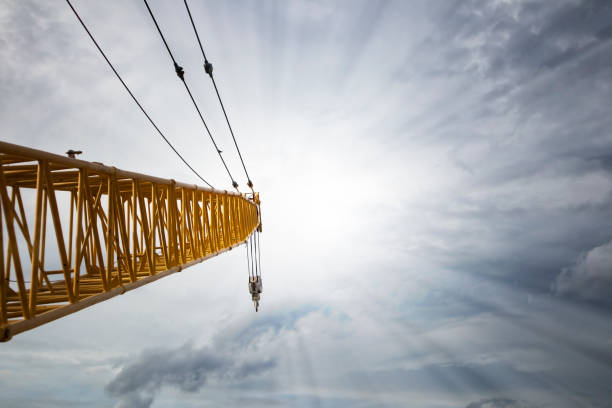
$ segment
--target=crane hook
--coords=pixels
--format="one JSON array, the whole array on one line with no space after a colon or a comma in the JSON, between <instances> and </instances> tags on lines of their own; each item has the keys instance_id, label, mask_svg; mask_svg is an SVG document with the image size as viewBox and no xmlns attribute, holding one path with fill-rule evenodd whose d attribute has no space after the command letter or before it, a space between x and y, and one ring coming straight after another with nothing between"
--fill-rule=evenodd
<instances>
[{"instance_id":1,"label":"crane hook","mask_svg":"<svg viewBox=\"0 0 612 408\"><path fill-rule=\"evenodd\" d=\"M256 312L258 312L259 303L260 299L260 295L262 292L262 283L261 276L249 276L249 291L252 297L252 301L253 301Z\"/></svg>"}]
</instances>

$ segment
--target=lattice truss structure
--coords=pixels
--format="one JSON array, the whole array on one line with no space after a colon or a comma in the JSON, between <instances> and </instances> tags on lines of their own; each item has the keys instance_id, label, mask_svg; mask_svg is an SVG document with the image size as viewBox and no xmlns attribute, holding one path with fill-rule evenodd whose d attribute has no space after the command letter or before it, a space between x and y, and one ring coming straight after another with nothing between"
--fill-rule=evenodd
<instances>
[{"instance_id":1,"label":"lattice truss structure","mask_svg":"<svg viewBox=\"0 0 612 408\"><path fill-rule=\"evenodd\" d=\"M161 278L230 249L244 242L260 225L258 194L246 195L196 186L121 170L99 164L70 158L11 144L0 142L0 340L6 341L15 335Z\"/></svg>"}]
</instances>

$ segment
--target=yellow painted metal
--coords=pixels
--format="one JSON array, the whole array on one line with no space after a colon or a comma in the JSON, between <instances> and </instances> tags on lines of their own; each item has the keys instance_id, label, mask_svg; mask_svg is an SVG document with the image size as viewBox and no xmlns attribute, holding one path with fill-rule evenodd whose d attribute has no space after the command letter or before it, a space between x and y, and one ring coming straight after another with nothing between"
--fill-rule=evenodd
<instances>
[{"instance_id":1,"label":"yellow painted metal","mask_svg":"<svg viewBox=\"0 0 612 408\"><path fill-rule=\"evenodd\" d=\"M61 156L0 141L0 341L7 341L13 336L166 276L240 245L260 226L259 197L212 189L117 169L99 164ZM53 229L54 234L47 235L47 229ZM29 281L24 273L29 267Z\"/></svg>"}]
</instances>

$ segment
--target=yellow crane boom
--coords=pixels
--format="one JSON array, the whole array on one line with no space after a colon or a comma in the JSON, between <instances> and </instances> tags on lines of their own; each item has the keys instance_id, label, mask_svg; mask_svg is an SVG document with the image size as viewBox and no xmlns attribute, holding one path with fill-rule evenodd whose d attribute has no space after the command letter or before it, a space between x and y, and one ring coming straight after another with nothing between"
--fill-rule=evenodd
<instances>
[{"instance_id":1,"label":"yellow crane boom","mask_svg":"<svg viewBox=\"0 0 612 408\"><path fill-rule=\"evenodd\" d=\"M96 163L79 160L0 141L0 341L7 341L14 335L23 332L169 275L240 245L260 226L259 198L257 192L251 197L234 192L221 191L122 170ZM46 263L56 265L54 270Z\"/></svg>"}]
</instances>

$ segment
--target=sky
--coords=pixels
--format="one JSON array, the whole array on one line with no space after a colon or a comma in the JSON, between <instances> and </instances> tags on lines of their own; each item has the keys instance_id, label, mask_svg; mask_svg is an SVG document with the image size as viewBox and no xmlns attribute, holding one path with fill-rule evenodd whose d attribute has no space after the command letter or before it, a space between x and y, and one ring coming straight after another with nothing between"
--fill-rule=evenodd
<instances>
[{"instance_id":1,"label":"sky","mask_svg":"<svg viewBox=\"0 0 612 408\"><path fill-rule=\"evenodd\" d=\"M249 172L262 201L262 302L255 314L247 288L246 250L240 248L128 293L0 343L0 404L4 407L214 407L221 406L485 408L611 407L612 395L612 133L612 4L606 0L328 1L190 1L190 6ZM199 182L164 143L126 93L63 1L0 0L0 127L2 140L60 154L71 148L83 151L82 159L189 183ZM218 189L232 186L182 86L142 1L74 1L74 6L137 98L185 158ZM149 1L235 178L245 190L246 182L182 2Z\"/></svg>"}]
</instances>

